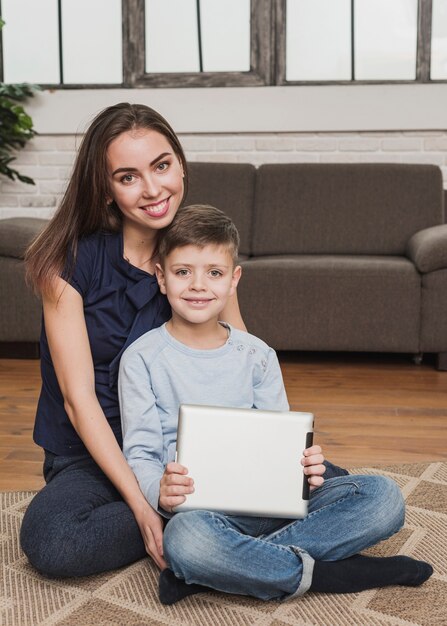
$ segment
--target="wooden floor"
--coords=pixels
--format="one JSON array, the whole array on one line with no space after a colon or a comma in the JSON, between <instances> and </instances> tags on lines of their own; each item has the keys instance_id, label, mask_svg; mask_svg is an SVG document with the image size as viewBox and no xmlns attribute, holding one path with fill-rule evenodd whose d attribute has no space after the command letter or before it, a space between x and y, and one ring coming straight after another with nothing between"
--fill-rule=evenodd
<instances>
[{"instance_id":1,"label":"wooden floor","mask_svg":"<svg viewBox=\"0 0 447 626\"><path fill-rule=\"evenodd\" d=\"M316 441L324 446L326 457L339 464L352 467L370 464L409 463L447 459L447 372L436 371L433 359L417 367L407 355L382 355L281 353L280 358L291 409L310 411L316 415ZM4 360L0 361L0 490L34 490L44 485L41 475L42 451L32 443L33 421L40 383L38 360Z\"/></svg>"}]
</instances>

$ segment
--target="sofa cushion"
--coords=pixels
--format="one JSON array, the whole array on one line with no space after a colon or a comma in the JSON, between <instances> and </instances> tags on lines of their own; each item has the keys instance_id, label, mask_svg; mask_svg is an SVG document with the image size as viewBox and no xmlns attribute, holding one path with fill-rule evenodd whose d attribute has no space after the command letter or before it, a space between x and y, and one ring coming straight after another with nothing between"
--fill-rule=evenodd
<instances>
[{"instance_id":1,"label":"sofa cushion","mask_svg":"<svg viewBox=\"0 0 447 626\"><path fill-rule=\"evenodd\" d=\"M43 229L48 224L48 220L36 218L19 217L0 220L0 256L3 256L23 259L25 251L30 243Z\"/></svg>"},{"instance_id":2,"label":"sofa cushion","mask_svg":"<svg viewBox=\"0 0 447 626\"><path fill-rule=\"evenodd\" d=\"M306 164L264 165L259 168L255 196L255 217L252 249L255 256L270 254L366 254L403 255L409 238L419 230L443 223L443 192L441 171L437 166L398 164L319 164Z\"/></svg>"},{"instance_id":3,"label":"sofa cushion","mask_svg":"<svg viewBox=\"0 0 447 626\"><path fill-rule=\"evenodd\" d=\"M447 269L447 224L443 224L419 231L412 236L407 245L407 255L413 261L420 272L426 273L442 269Z\"/></svg>"},{"instance_id":4,"label":"sofa cushion","mask_svg":"<svg viewBox=\"0 0 447 626\"><path fill-rule=\"evenodd\" d=\"M210 204L222 210L233 219L239 231L240 239L240 254L250 254L250 247L256 168L251 164L205 163L193 162L189 164L189 190L184 204Z\"/></svg>"},{"instance_id":5,"label":"sofa cushion","mask_svg":"<svg viewBox=\"0 0 447 626\"><path fill-rule=\"evenodd\" d=\"M0 260L1 279L0 284L0 301L2 305L0 317L0 342L35 342L39 341L41 322L41 304L39 299L33 294L31 289L26 289L24 274L24 262L18 259L2 256Z\"/></svg>"},{"instance_id":6,"label":"sofa cushion","mask_svg":"<svg viewBox=\"0 0 447 626\"><path fill-rule=\"evenodd\" d=\"M420 276L412 263L404 257L376 256L353 256L339 255L317 256L304 255L253 258L242 263L242 277L238 287L238 297L243 318L249 331L258 336L278 350L317 350L418 352L420 320Z\"/></svg>"},{"instance_id":7,"label":"sofa cushion","mask_svg":"<svg viewBox=\"0 0 447 626\"><path fill-rule=\"evenodd\" d=\"M427 273L422 276L422 294L421 333L421 351L426 352L447 352L447 269ZM440 380L440 384L445 385L445 380ZM442 394L446 391L443 385Z\"/></svg>"}]
</instances>

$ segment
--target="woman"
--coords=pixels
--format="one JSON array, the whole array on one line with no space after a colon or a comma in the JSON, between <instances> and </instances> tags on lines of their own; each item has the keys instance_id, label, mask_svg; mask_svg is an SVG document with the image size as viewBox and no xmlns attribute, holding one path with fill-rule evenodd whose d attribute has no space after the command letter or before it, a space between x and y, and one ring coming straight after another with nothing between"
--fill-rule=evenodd
<instances>
[{"instance_id":1,"label":"woman","mask_svg":"<svg viewBox=\"0 0 447 626\"><path fill-rule=\"evenodd\" d=\"M146 501L121 451L122 440L116 382L120 357L126 347L141 335L169 320L170 310L165 297L160 294L154 272L159 234L172 220L187 190L187 170L185 157L178 139L168 123L158 113L145 106L122 103L103 110L93 121L82 142L66 192L58 211L45 230L29 248L26 258L28 280L42 295L44 321L41 338L42 386L33 438L45 451L44 474L47 484L32 501L24 517L21 532L21 546L32 564L46 576L78 576L92 574L123 566L144 557L147 551L162 570L166 567L162 545L162 521ZM236 297L232 296L221 317L237 328L244 329ZM330 474L347 473L331 466Z\"/></svg>"},{"instance_id":2,"label":"woman","mask_svg":"<svg viewBox=\"0 0 447 626\"><path fill-rule=\"evenodd\" d=\"M57 213L46 229L31 246L26 257L28 279L42 295L44 324L41 339L42 389L38 405L34 435L35 441L45 449L44 475L48 485L32 500L24 519L21 532L22 546L30 561L39 571L50 576L86 575L122 566L143 557L147 551L160 567L164 567L161 520L146 502L121 451L121 435L116 383L119 359L125 347L143 333L169 319L170 310L160 293L153 273L159 233L173 218L185 194L187 175L185 156L177 137L167 122L148 106L123 104L107 108L96 117L84 137L67 190ZM225 312L225 319L240 328L244 328L235 297Z\"/></svg>"}]
</instances>

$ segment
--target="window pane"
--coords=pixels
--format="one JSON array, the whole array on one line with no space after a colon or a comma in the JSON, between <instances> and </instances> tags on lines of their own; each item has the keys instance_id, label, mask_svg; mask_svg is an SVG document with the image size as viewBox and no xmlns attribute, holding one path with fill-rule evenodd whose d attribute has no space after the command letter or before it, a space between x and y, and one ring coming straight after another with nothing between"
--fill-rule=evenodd
<instances>
[{"instance_id":1,"label":"window pane","mask_svg":"<svg viewBox=\"0 0 447 626\"><path fill-rule=\"evenodd\" d=\"M62 0L62 7L63 75L65 83L122 83L122 33L121 0Z\"/></svg>"},{"instance_id":2,"label":"window pane","mask_svg":"<svg viewBox=\"0 0 447 626\"><path fill-rule=\"evenodd\" d=\"M287 0L286 37L286 79L290 81L294 80L313 81L338 80L351 80L351 19L350 0Z\"/></svg>"},{"instance_id":3,"label":"window pane","mask_svg":"<svg viewBox=\"0 0 447 626\"><path fill-rule=\"evenodd\" d=\"M414 80L416 76L417 30L417 0L355 0L355 80Z\"/></svg>"},{"instance_id":4,"label":"window pane","mask_svg":"<svg viewBox=\"0 0 447 626\"><path fill-rule=\"evenodd\" d=\"M159 72L196 72L200 71L197 23L196 0L146 0L145 5L146 51L146 72L150 73Z\"/></svg>"},{"instance_id":5,"label":"window pane","mask_svg":"<svg viewBox=\"0 0 447 626\"><path fill-rule=\"evenodd\" d=\"M2 17L6 23L2 31L3 41L4 71L4 81L8 83L16 83L23 82L48 84L60 82L59 68L59 45L57 0L6 0L2 0Z\"/></svg>"},{"instance_id":6,"label":"window pane","mask_svg":"<svg viewBox=\"0 0 447 626\"><path fill-rule=\"evenodd\" d=\"M201 0L200 4L203 66L204 71L250 71L250 0L205 0Z\"/></svg>"},{"instance_id":7,"label":"window pane","mask_svg":"<svg viewBox=\"0 0 447 626\"><path fill-rule=\"evenodd\" d=\"M431 79L447 79L447 0L433 0L432 28L431 57Z\"/></svg>"}]
</instances>

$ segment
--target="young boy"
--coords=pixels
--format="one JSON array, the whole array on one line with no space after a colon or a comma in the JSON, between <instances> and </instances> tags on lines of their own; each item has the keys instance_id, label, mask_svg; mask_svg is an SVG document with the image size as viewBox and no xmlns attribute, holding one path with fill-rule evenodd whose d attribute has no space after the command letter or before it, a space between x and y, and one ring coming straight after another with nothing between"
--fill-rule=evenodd
<instances>
[{"instance_id":1,"label":"young boy","mask_svg":"<svg viewBox=\"0 0 447 626\"><path fill-rule=\"evenodd\" d=\"M178 411L180 403L288 410L288 404L276 353L259 339L219 321L219 316L237 286L242 272L237 260L239 238L235 226L227 216L214 207L195 205L180 210L161 240L157 273L160 290L167 296L172 308L172 318L164 325L143 335L128 348L121 359L119 387L125 455L152 507L169 520L164 531L164 555L170 567L160 575L160 600L168 605L186 596L209 588L266 599L287 599L302 595L306 590L345 593L394 584L415 586L423 583L433 571L430 565L404 556L381 558L358 556L358 552L397 532L404 522L404 503L396 483L386 477L343 475L323 481L324 459L319 446L309 447L301 461L313 490L309 505L309 515L303 520L285 520L226 515L209 511L195 511L172 514L172 508L184 501L195 488L186 468L175 462Z\"/></svg>"}]
</instances>

